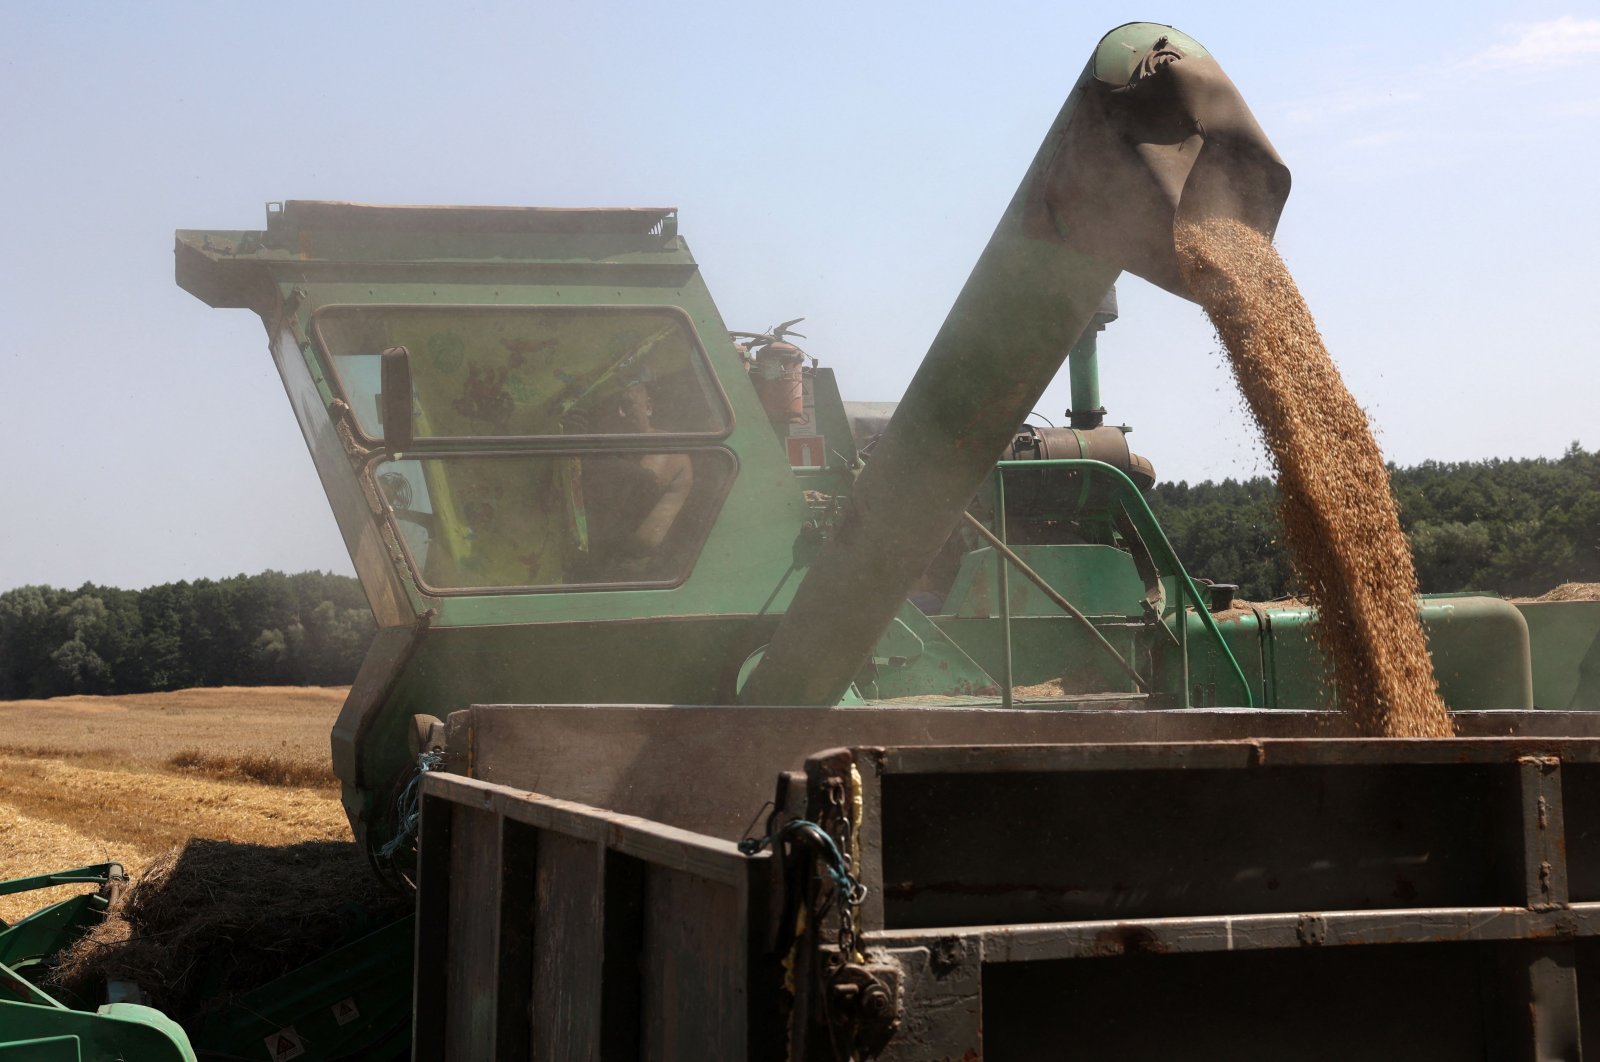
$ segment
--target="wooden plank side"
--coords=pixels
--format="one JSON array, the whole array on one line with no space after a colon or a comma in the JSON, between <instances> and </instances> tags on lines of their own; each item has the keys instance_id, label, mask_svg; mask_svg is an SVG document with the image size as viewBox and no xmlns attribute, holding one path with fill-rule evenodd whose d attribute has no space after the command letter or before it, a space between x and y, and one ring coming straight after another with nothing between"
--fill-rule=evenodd
<instances>
[{"instance_id":1,"label":"wooden plank side","mask_svg":"<svg viewBox=\"0 0 1600 1062\"><path fill-rule=\"evenodd\" d=\"M591 841L541 830L534 884L534 919L532 931L532 1058L541 1062L596 1062L600 1057L602 977L604 950L602 910L604 847Z\"/></svg>"},{"instance_id":2,"label":"wooden plank side","mask_svg":"<svg viewBox=\"0 0 1600 1062\"><path fill-rule=\"evenodd\" d=\"M748 1010L745 961L746 939L744 906L739 889L666 868L653 866L647 870L643 964L644 972L641 1058L647 1062L699 1062L710 1059L740 1062L746 1057Z\"/></svg>"},{"instance_id":3,"label":"wooden plank side","mask_svg":"<svg viewBox=\"0 0 1600 1062\"><path fill-rule=\"evenodd\" d=\"M458 805L454 809L451 836L449 895L449 946L446 961L448 984L445 1006L445 1058L454 1062L472 1062L495 1057L495 1042L499 940L500 824L497 816L489 810Z\"/></svg>"},{"instance_id":4,"label":"wooden plank side","mask_svg":"<svg viewBox=\"0 0 1600 1062\"><path fill-rule=\"evenodd\" d=\"M445 1050L445 1001L449 990L448 963L450 944L449 919L451 844L454 804L444 797L424 793L420 816L416 950L413 989L413 1044L416 1058L442 1058Z\"/></svg>"},{"instance_id":5,"label":"wooden plank side","mask_svg":"<svg viewBox=\"0 0 1600 1062\"><path fill-rule=\"evenodd\" d=\"M537 829L507 817L501 817L502 840L499 897L499 934L497 996L496 1062L528 1062L532 1054L533 1032L532 1009L534 946L533 934L536 911L536 875L539 836Z\"/></svg>"},{"instance_id":6,"label":"wooden plank side","mask_svg":"<svg viewBox=\"0 0 1600 1062\"><path fill-rule=\"evenodd\" d=\"M611 811L451 774L433 773L427 779L428 792L462 803L494 809L496 813L526 824L566 836L585 839L646 862L663 865L730 885L744 881L749 858L738 851L735 843L695 833L636 816L615 814Z\"/></svg>"},{"instance_id":7,"label":"wooden plank side","mask_svg":"<svg viewBox=\"0 0 1600 1062\"><path fill-rule=\"evenodd\" d=\"M603 973L601 1062L636 1062L641 1057L645 899L647 865L640 860L609 850L605 855L604 920L603 932L605 945Z\"/></svg>"}]
</instances>

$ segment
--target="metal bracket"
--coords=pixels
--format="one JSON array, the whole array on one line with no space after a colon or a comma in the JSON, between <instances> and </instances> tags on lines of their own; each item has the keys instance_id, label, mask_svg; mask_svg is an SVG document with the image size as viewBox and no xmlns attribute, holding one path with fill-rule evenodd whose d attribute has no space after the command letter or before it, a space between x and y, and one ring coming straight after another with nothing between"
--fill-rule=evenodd
<instances>
[{"instance_id":1,"label":"metal bracket","mask_svg":"<svg viewBox=\"0 0 1600 1062\"><path fill-rule=\"evenodd\" d=\"M870 962L866 964L844 964L832 973L827 984L828 1015L835 1029L845 1034L847 1041L860 1057L871 1058L882 1052L901 1025L902 996L900 967L895 963Z\"/></svg>"}]
</instances>

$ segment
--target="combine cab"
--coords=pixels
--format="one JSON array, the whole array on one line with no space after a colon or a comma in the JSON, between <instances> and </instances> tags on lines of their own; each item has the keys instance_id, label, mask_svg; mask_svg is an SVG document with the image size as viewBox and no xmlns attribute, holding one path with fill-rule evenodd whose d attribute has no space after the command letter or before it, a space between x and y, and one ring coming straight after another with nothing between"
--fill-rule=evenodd
<instances>
[{"instance_id":1,"label":"combine cab","mask_svg":"<svg viewBox=\"0 0 1600 1062\"><path fill-rule=\"evenodd\" d=\"M178 283L210 305L256 311L380 629L332 734L333 760L354 834L378 875L417 896L416 915L226 1010L195 1042L233 1058L389 1057L402 1050L392 1024L340 1020L416 1005L409 1027L415 1059L1270 1058L1579 1058L1581 1013L1596 999L1600 849L1592 844L1600 728L1579 709L1600 708L1600 671L1582 669L1600 604L1547 616L1489 596L1425 598L1419 607L1458 740L1374 741L1351 738L1301 610L1241 607L1185 573L1143 497L1156 473L1100 408L1096 334L1116 317L1111 284L1124 269L1181 293L1170 235L1175 218L1222 212L1270 232L1288 192L1288 172L1207 51L1168 27L1133 23L1107 35L1079 79L906 396L898 405L843 403L835 377L777 330L729 334L671 211L271 204L265 230L178 233ZM1064 362L1073 378L1071 428L1018 428Z\"/></svg>"}]
</instances>

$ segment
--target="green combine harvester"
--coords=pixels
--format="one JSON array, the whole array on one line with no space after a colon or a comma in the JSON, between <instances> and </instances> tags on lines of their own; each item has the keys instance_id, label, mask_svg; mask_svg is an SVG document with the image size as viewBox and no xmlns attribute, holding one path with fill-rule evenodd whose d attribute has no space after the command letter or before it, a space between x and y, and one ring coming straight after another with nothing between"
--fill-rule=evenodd
<instances>
[{"instance_id":1,"label":"green combine harvester","mask_svg":"<svg viewBox=\"0 0 1600 1062\"><path fill-rule=\"evenodd\" d=\"M92 928L123 883L114 863L0 885L0 894L80 881L86 892L0 930L0 1062L219 1059L718 1059L1579 1059L1600 1019L1600 716L1600 601L1518 605L1489 595L1430 595L1418 604L1459 739L1370 741L1349 736L1303 609L1248 606L1184 571L1144 498L1156 475L1100 406L1097 337L1117 317L1112 284L1125 269L1183 296L1171 236L1177 218L1222 213L1271 232L1288 193L1289 173L1207 50L1172 28L1137 22L1113 30L1097 46L905 396L898 404L844 402L833 372L794 345L793 320L763 333L729 333L669 208L390 207L307 201L270 204L264 231L179 231L177 282L208 305L255 311L380 629L332 732L332 755L354 836L376 875L416 901L413 912L215 1008L185 1031L117 983L107 999L59 999L44 988L52 958ZM1072 377L1070 427L1030 427L1028 413L1065 363Z\"/></svg>"}]
</instances>

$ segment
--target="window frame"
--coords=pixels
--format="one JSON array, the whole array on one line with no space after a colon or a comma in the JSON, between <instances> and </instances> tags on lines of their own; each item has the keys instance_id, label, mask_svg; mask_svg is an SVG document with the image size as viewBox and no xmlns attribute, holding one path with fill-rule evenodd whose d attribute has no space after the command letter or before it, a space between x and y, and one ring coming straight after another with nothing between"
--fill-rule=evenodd
<instances>
[{"instance_id":1,"label":"window frame","mask_svg":"<svg viewBox=\"0 0 1600 1062\"><path fill-rule=\"evenodd\" d=\"M412 449L419 454L421 446L503 446L517 443L542 450L569 449L574 446L637 449L654 449L653 443L681 444L721 442L731 436L736 427L734 410L697 327L683 307L671 304L633 303L559 304L528 303L510 304L400 302L339 302L320 305L310 313L310 336L324 364L330 388L350 410L348 422L359 443L369 448L386 448L384 434L370 435L352 403L352 391L339 370L338 357L322 333L323 316L333 311L467 311L487 313L525 313L531 311L591 312L616 310L666 313L680 318L690 340L690 351L709 380L712 410L721 417L721 427L706 432L592 433L568 435L417 435Z\"/></svg>"},{"instance_id":2,"label":"window frame","mask_svg":"<svg viewBox=\"0 0 1600 1062\"><path fill-rule=\"evenodd\" d=\"M697 566L740 471L739 456L728 446L690 446L669 444L655 447L570 447L563 449L528 449L404 451L398 458L382 453L367 463L362 473L381 502L381 515L419 591L430 597L468 597L635 590L674 590L688 581ZM438 587L426 581L422 568L407 541L402 522L377 479L384 466L400 461L448 460L472 458L496 458L534 460L592 457L612 457L627 454L682 453L724 463L727 473L702 509L702 529L695 539L680 574L670 580L597 581L537 585L533 584L472 587ZM663 436L628 436L628 438L659 439Z\"/></svg>"}]
</instances>

